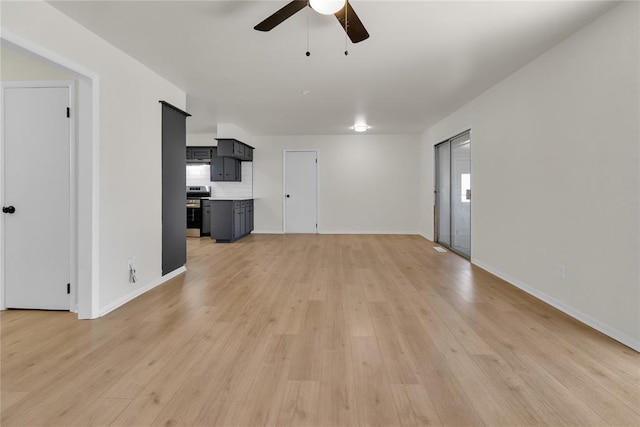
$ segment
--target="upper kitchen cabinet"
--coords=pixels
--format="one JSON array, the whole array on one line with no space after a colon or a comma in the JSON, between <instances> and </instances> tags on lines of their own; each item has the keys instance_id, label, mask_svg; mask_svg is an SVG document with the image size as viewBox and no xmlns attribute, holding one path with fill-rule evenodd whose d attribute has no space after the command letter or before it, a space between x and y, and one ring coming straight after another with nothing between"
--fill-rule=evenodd
<instances>
[{"instance_id":1,"label":"upper kitchen cabinet","mask_svg":"<svg viewBox=\"0 0 640 427\"><path fill-rule=\"evenodd\" d=\"M224 157L217 155L217 147L212 147L211 174L211 182L230 181L241 181L241 162L237 159L229 157Z\"/></svg>"},{"instance_id":2,"label":"upper kitchen cabinet","mask_svg":"<svg viewBox=\"0 0 640 427\"><path fill-rule=\"evenodd\" d=\"M186 159L189 163L189 161L210 161L212 157L212 147L192 146L187 146L186 149Z\"/></svg>"},{"instance_id":3,"label":"upper kitchen cabinet","mask_svg":"<svg viewBox=\"0 0 640 427\"><path fill-rule=\"evenodd\" d=\"M253 161L253 150L254 148L235 139L220 138L218 140L217 155L223 157L229 157L243 161Z\"/></svg>"},{"instance_id":4,"label":"upper kitchen cabinet","mask_svg":"<svg viewBox=\"0 0 640 427\"><path fill-rule=\"evenodd\" d=\"M253 150L255 149L249 146L245 145L245 151L244 153L245 159L243 160L248 161L253 161Z\"/></svg>"}]
</instances>

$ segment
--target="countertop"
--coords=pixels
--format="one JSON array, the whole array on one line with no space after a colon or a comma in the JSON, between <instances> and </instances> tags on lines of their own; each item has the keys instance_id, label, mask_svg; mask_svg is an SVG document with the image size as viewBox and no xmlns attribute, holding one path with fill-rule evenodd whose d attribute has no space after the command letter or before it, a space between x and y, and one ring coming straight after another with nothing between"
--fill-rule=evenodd
<instances>
[{"instance_id":1,"label":"countertop","mask_svg":"<svg viewBox=\"0 0 640 427\"><path fill-rule=\"evenodd\" d=\"M220 198L212 197L208 199L212 201L239 201L254 200L257 198L251 197L246 197L230 198L231 197Z\"/></svg>"}]
</instances>

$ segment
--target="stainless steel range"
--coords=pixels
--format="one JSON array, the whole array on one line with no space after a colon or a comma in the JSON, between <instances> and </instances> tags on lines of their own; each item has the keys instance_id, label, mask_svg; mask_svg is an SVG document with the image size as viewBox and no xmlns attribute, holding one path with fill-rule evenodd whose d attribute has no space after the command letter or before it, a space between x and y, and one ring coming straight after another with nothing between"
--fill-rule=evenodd
<instances>
[{"instance_id":1,"label":"stainless steel range","mask_svg":"<svg viewBox=\"0 0 640 427\"><path fill-rule=\"evenodd\" d=\"M211 196L210 186L186 186L186 200L187 220L186 224L188 237L200 237L203 233L203 216L202 199L207 199Z\"/></svg>"}]
</instances>

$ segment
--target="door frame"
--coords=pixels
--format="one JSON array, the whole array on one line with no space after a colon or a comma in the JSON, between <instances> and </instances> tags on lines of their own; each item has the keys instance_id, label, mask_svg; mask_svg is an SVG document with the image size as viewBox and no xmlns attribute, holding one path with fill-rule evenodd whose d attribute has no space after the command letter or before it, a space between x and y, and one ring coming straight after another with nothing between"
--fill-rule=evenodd
<instances>
[{"instance_id":1,"label":"door frame","mask_svg":"<svg viewBox=\"0 0 640 427\"><path fill-rule=\"evenodd\" d=\"M3 28L0 37L0 42L3 48L8 48L45 62L76 77L74 99L77 103L71 114L74 124L72 128L76 140L72 140L71 165L75 168L74 183L71 189L71 200L75 201L70 214L74 221L71 230L74 248L71 258L71 279L75 281L76 286L72 286L71 311L77 312L79 319L91 319L99 317L99 150L100 136L99 132L100 116L100 80L98 74L34 42ZM0 275L0 310L6 309L4 295L5 290L4 275ZM4 264L4 219L0 224L0 260ZM0 191L4 192L4 162L0 162ZM0 150L4 151L4 132L0 132ZM4 101L0 100L0 117L4 117ZM4 194L0 193L0 197L4 202Z\"/></svg>"},{"instance_id":2,"label":"door frame","mask_svg":"<svg viewBox=\"0 0 640 427\"><path fill-rule=\"evenodd\" d=\"M76 114L70 114L69 121L69 157L68 161L69 175L69 225L70 236L69 255L70 277L69 311L77 312L77 272L76 253L77 229L73 226L77 221L77 213L75 207L77 203L77 194L74 190L77 186L77 168L74 161L77 157L76 148ZM59 80L57 81L5 81L1 83L0 101L3 113L5 106L4 100L5 89L14 88L64 88L68 90L68 105L71 111L75 111L77 107L75 82L71 80ZM5 147L4 131L1 136L0 149L2 156L2 162L0 168L3 172L0 181L0 200L5 200ZM0 235L2 236L0 266L1 271L6 272L5 263L6 250L5 227L6 216L4 214L0 223ZM6 287L4 273L0 279L2 294L2 309L5 309L5 295ZM0 121L4 130L4 113Z\"/></svg>"},{"instance_id":3,"label":"door frame","mask_svg":"<svg viewBox=\"0 0 640 427\"><path fill-rule=\"evenodd\" d=\"M282 196L282 202L283 212L282 233L287 235L286 230L286 156L288 152L314 152L316 155L316 222L317 220L316 234L319 234L320 225L319 206L320 199L319 194L320 187L319 180L320 157L318 149L283 149L283 159L282 163L283 167Z\"/></svg>"},{"instance_id":4,"label":"door frame","mask_svg":"<svg viewBox=\"0 0 640 427\"><path fill-rule=\"evenodd\" d=\"M472 187L469 225L470 243L470 249L468 255L461 252L453 248L451 244L448 245L438 242L439 232L438 234L439 222L439 211L437 203L438 199L438 165L436 153L436 147L442 144L449 142L466 133L469 133L470 143L469 150L471 179L473 182L473 167L472 156L473 146L471 143L473 140L473 132L470 126L465 129L455 133L451 136L433 145L433 208L434 214L433 229L434 243L440 244L463 258L470 260L472 259L472 236L473 200L473 184ZM452 198L450 193L449 210L451 216L452 210ZM452 158L450 155L450 179L452 168ZM449 148L451 154L451 145ZM449 226L451 230L452 225Z\"/></svg>"}]
</instances>

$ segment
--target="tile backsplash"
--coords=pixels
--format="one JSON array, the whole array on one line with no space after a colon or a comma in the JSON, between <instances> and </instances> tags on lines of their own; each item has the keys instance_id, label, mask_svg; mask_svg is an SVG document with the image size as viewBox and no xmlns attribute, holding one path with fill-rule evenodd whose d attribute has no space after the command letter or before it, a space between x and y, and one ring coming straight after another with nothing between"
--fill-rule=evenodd
<instances>
[{"instance_id":1,"label":"tile backsplash","mask_svg":"<svg viewBox=\"0 0 640 427\"><path fill-rule=\"evenodd\" d=\"M204 185L210 185L210 165L202 164L187 164L186 169L186 184L191 186Z\"/></svg>"},{"instance_id":2,"label":"tile backsplash","mask_svg":"<svg viewBox=\"0 0 640 427\"><path fill-rule=\"evenodd\" d=\"M210 182L210 166L206 164L187 164L186 169L186 185L191 186L207 185L211 186L211 196L214 198L253 198L253 162L241 162L242 171L241 169L242 182Z\"/></svg>"}]
</instances>

